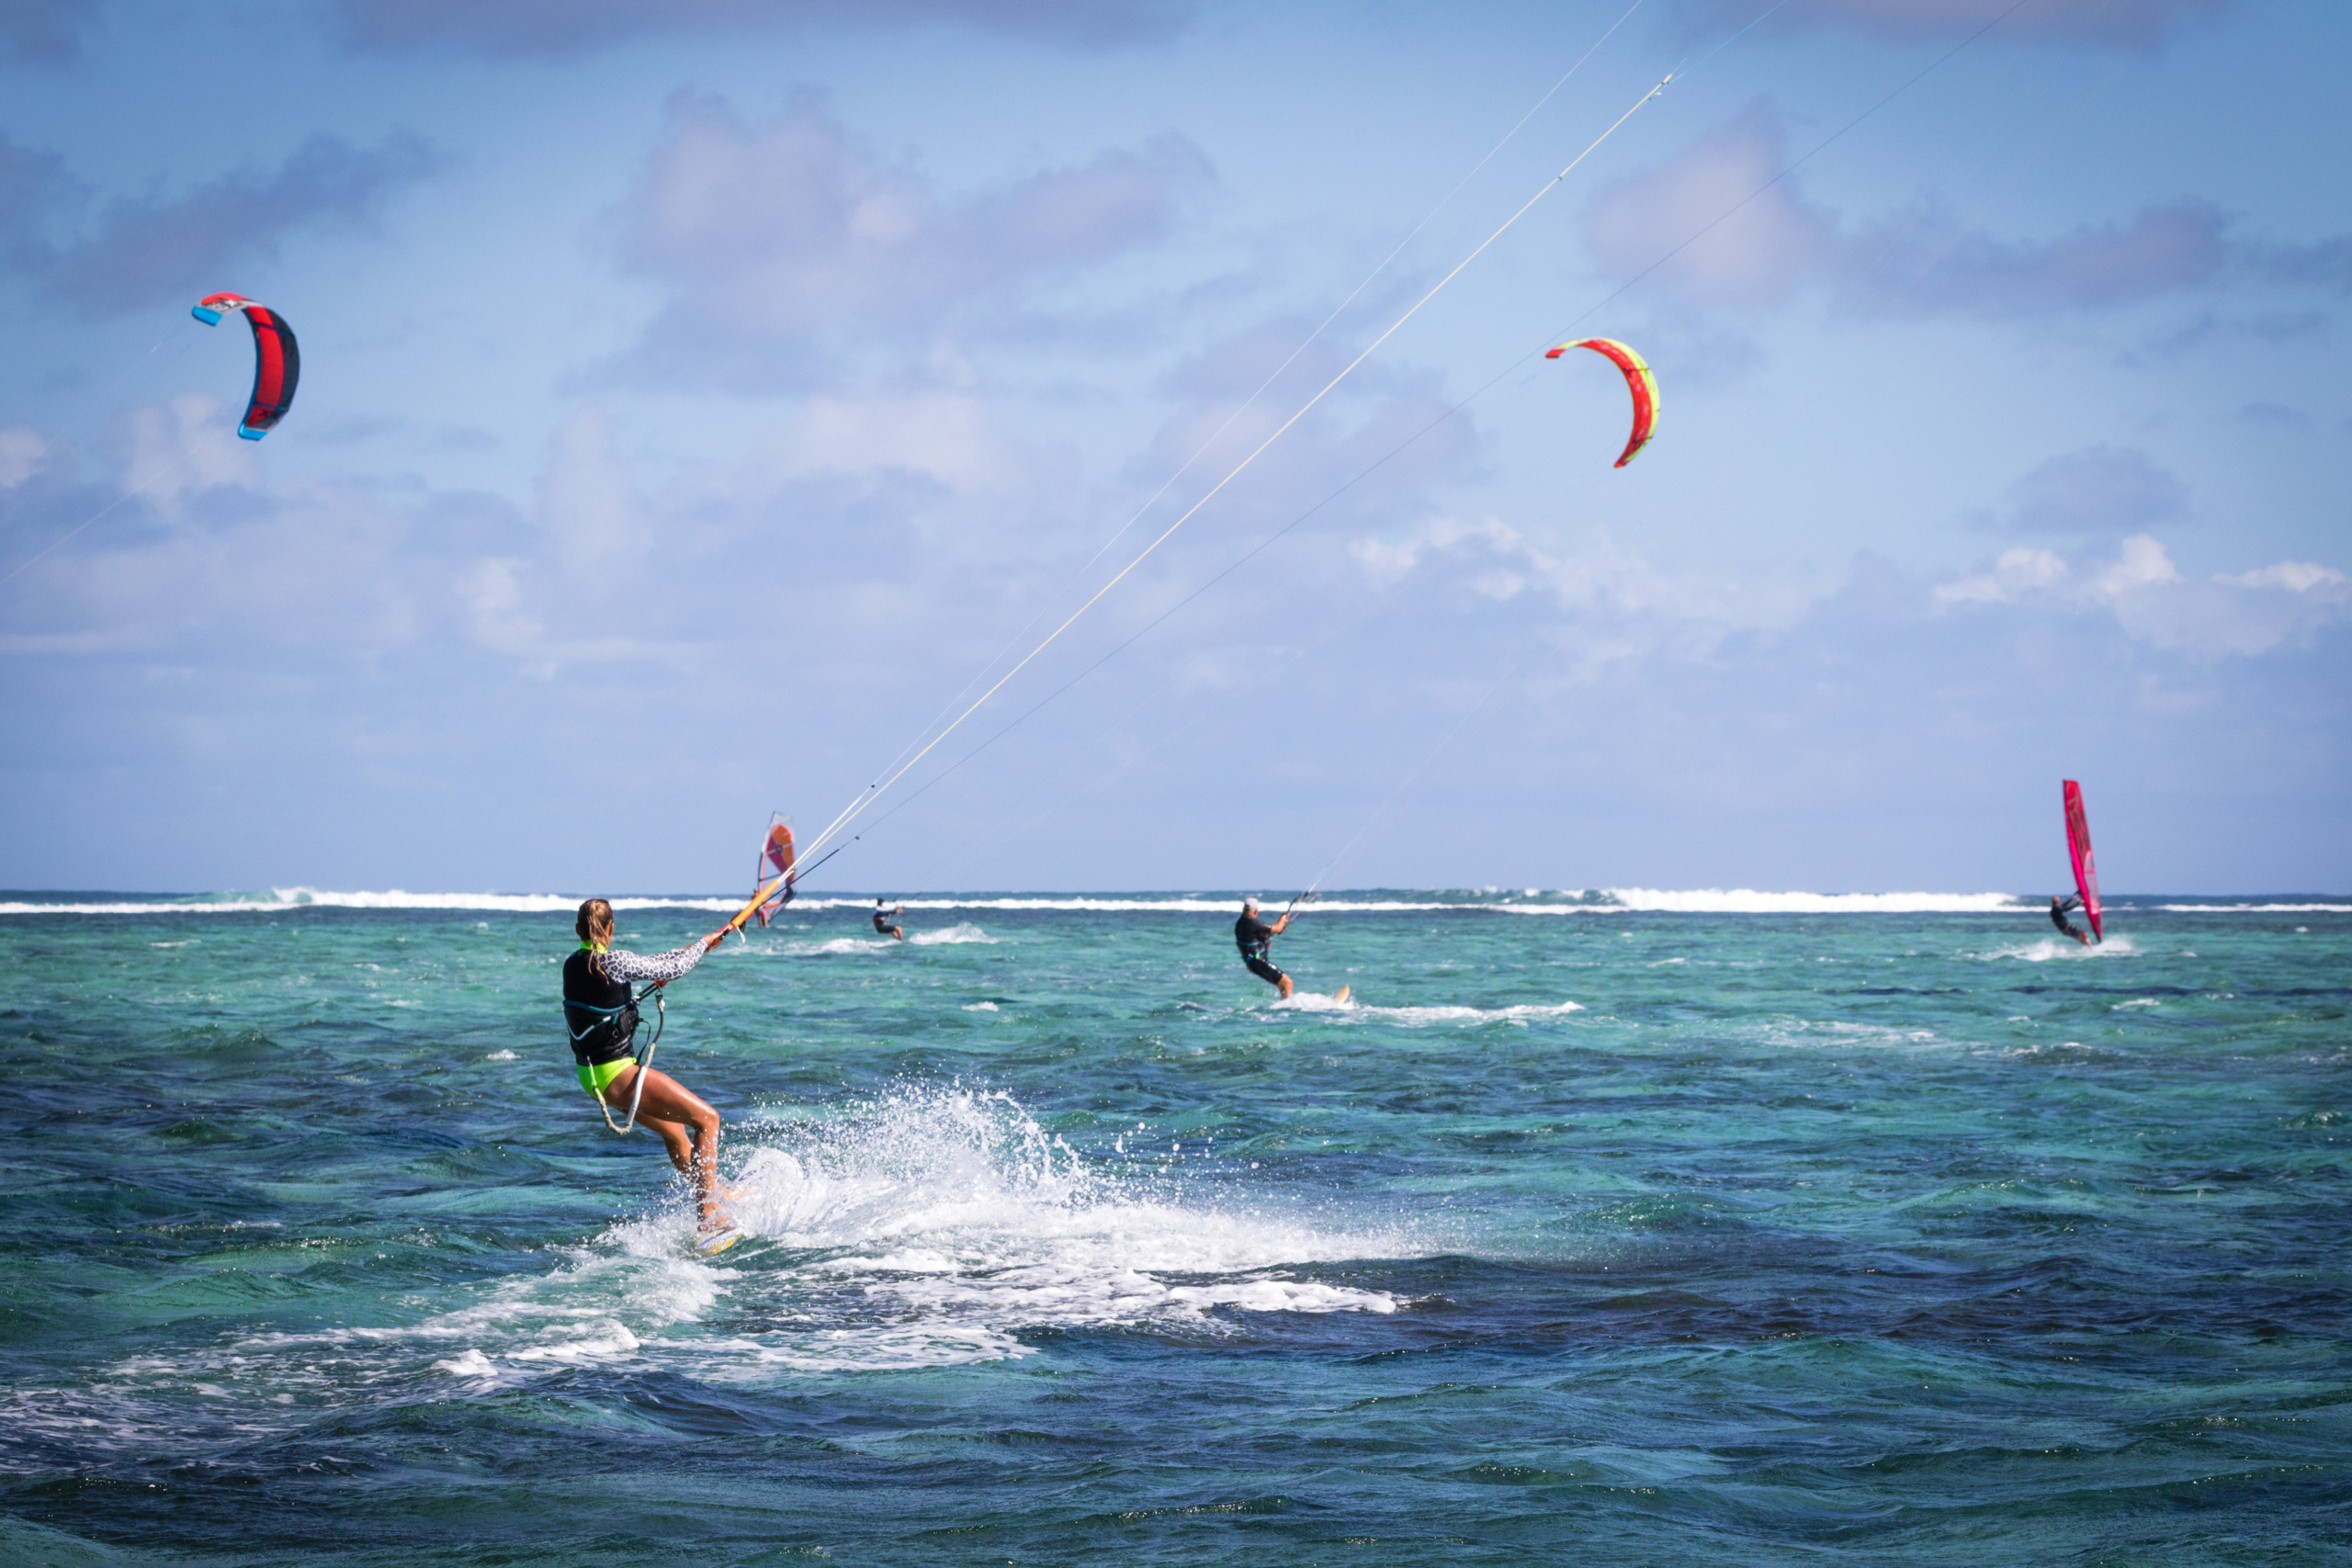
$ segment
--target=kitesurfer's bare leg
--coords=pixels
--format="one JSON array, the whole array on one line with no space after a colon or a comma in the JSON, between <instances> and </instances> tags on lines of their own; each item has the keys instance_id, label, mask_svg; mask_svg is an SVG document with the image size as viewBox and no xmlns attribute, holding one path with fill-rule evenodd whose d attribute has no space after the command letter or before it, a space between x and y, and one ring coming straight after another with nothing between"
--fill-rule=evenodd
<instances>
[{"instance_id":1,"label":"kitesurfer's bare leg","mask_svg":"<svg viewBox=\"0 0 2352 1568\"><path fill-rule=\"evenodd\" d=\"M1285 972L1280 979L1278 987L1280 999L1290 999L1294 991L1294 981Z\"/></svg>"},{"instance_id":2,"label":"kitesurfer's bare leg","mask_svg":"<svg viewBox=\"0 0 2352 1568\"><path fill-rule=\"evenodd\" d=\"M657 1069L641 1068L645 1086L639 1099L639 1120L660 1134L675 1168L694 1179L702 1223L707 1225L720 1218L717 1199L717 1156L720 1121L717 1111L674 1079ZM616 1077L605 1092L608 1103L626 1105L634 1091L634 1073Z\"/></svg>"},{"instance_id":3,"label":"kitesurfer's bare leg","mask_svg":"<svg viewBox=\"0 0 2352 1568\"><path fill-rule=\"evenodd\" d=\"M666 1152L676 1168L683 1173L691 1170L694 1153L693 1131L683 1123L651 1117L640 1110L639 1122L655 1132L663 1141Z\"/></svg>"}]
</instances>

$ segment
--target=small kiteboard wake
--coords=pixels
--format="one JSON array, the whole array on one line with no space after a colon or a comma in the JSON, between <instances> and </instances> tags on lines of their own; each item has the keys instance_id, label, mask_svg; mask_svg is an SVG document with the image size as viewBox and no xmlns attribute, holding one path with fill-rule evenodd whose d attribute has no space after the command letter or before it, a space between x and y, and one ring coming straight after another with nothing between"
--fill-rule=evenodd
<instances>
[{"instance_id":1,"label":"small kiteboard wake","mask_svg":"<svg viewBox=\"0 0 2352 1568\"><path fill-rule=\"evenodd\" d=\"M1359 1005L1351 1001L1351 985L1343 985L1335 994L1327 995L1296 990L1290 998L1271 1004L1275 1008L1294 1010L1322 1011L1344 1010Z\"/></svg>"}]
</instances>

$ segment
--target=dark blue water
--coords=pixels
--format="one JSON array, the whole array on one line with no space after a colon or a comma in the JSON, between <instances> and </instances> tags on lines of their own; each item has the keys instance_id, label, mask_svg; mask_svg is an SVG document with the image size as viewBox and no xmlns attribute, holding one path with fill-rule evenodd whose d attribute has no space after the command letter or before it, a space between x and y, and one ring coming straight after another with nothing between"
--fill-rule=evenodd
<instances>
[{"instance_id":1,"label":"dark blue water","mask_svg":"<svg viewBox=\"0 0 2352 1568\"><path fill-rule=\"evenodd\" d=\"M1665 913L1626 900L1386 895L1342 897L1277 944L1310 996L1282 1008L1233 961L1229 908L910 907L913 944L873 942L855 908L807 908L676 985L658 1062L723 1111L737 1213L757 1235L713 1263L689 1254L690 1215L652 1139L611 1137L571 1077L552 997L571 921L540 899L466 908L0 906L11 1074L0 1217L0 1561L69 1563L1004 1562L2312 1563L2352 1557L2352 1269L2346 1265L2352 909L2127 900L2097 953L2058 942L2033 908L1960 898L1957 912ZM624 945L670 947L715 921L677 904L623 909Z\"/></svg>"}]
</instances>

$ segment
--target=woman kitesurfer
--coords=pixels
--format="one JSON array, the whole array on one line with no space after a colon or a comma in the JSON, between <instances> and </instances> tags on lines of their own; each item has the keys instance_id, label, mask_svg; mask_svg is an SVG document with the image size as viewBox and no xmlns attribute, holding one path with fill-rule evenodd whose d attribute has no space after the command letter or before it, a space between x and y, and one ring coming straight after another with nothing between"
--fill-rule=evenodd
<instances>
[{"instance_id":1,"label":"woman kitesurfer","mask_svg":"<svg viewBox=\"0 0 2352 1568\"><path fill-rule=\"evenodd\" d=\"M2084 945L2090 945L2092 939L2089 933L2075 926L2066 918L2069 913L2081 906L2080 898L2075 895L2053 896L2051 901L2050 919L2059 931Z\"/></svg>"},{"instance_id":2,"label":"woman kitesurfer","mask_svg":"<svg viewBox=\"0 0 2352 1568\"><path fill-rule=\"evenodd\" d=\"M611 949L615 918L608 901L593 897L580 905L576 923L581 947L565 962L562 976L563 1004L582 1087L608 1109L635 1106L635 1120L647 1123L662 1137L673 1165L695 1183L700 1222L696 1250L714 1254L731 1245L741 1235L718 1204L717 1157L720 1119L713 1109L667 1074L640 1064L632 1046L639 1016L631 981L659 986L681 977L724 941L727 927L684 947L650 957Z\"/></svg>"}]
</instances>

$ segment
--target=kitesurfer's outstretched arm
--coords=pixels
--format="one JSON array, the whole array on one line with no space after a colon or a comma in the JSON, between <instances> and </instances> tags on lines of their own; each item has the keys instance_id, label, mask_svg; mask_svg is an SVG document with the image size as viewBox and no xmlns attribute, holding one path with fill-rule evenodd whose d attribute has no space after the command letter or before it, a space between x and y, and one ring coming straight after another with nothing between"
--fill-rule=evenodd
<instances>
[{"instance_id":1,"label":"kitesurfer's outstretched arm","mask_svg":"<svg viewBox=\"0 0 2352 1568\"><path fill-rule=\"evenodd\" d=\"M605 974L618 980L639 983L664 984L682 977L693 969L706 954L719 945L727 933L723 929L682 948L653 955L639 955L622 950L607 950L600 953L600 965Z\"/></svg>"}]
</instances>

